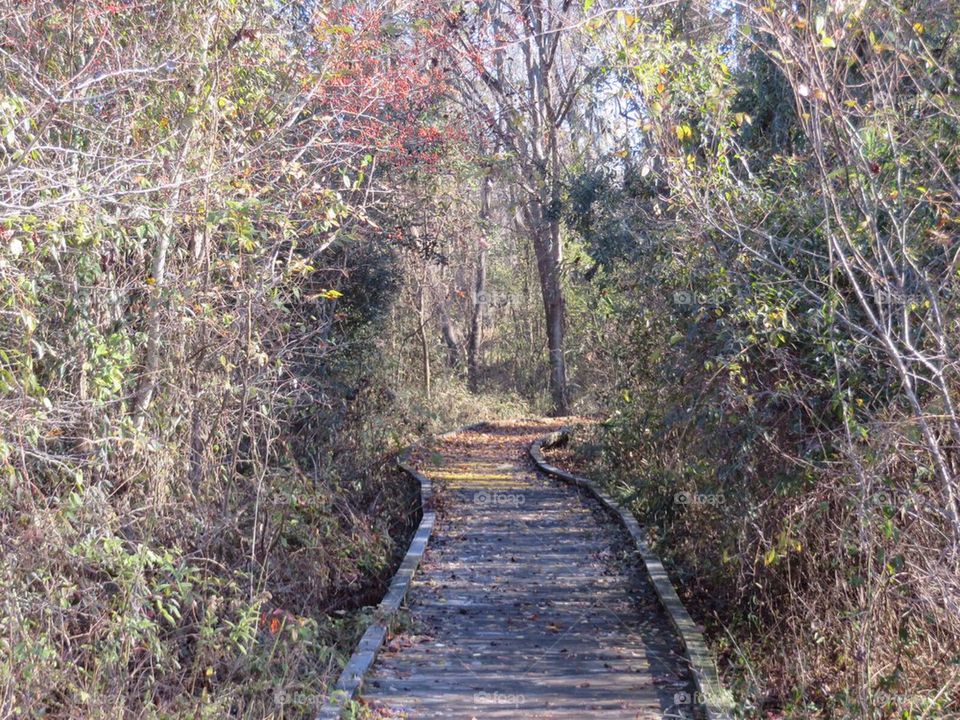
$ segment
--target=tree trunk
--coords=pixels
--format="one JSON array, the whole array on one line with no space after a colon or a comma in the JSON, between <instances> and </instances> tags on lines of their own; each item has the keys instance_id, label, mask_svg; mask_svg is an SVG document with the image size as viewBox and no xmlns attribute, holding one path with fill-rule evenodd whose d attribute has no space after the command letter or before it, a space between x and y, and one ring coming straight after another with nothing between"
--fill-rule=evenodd
<instances>
[{"instance_id":1,"label":"tree trunk","mask_svg":"<svg viewBox=\"0 0 960 720\"><path fill-rule=\"evenodd\" d=\"M467 345L468 387L471 392L475 393L479 392L480 360L480 345L482 341L483 329L483 314L486 291L486 243L482 238L479 243L475 276L473 305Z\"/></svg>"},{"instance_id":2,"label":"tree trunk","mask_svg":"<svg viewBox=\"0 0 960 720\"><path fill-rule=\"evenodd\" d=\"M487 245L485 237L481 237L478 242L471 321L468 335L467 352L468 389L473 393L477 393L479 389L479 354L483 331L483 313L486 290L486 271ZM489 172L484 178L481 187L481 228L486 232L490 214L490 193L492 182Z\"/></svg>"},{"instance_id":3,"label":"tree trunk","mask_svg":"<svg viewBox=\"0 0 960 720\"><path fill-rule=\"evenodd\" d=\"M460 343L458 339L445 304L445 298L438 298L438 311L441 328L441 335L447 350L447 364L450 369L455 370L461 366L461 352Z\"/></svg>"},{"instance_id":4,"label":"tree trunk","mask_svg":"<svg viewBox=\"0 0 960 720\"><path fill-rule=\"evenodd\" d=\"M545 316L550 377L550 389L554 415L565 415L569 413L569 401L564 352L565 322L565 302L562 291L560 273L560 264L557 257L559 248L555 242L551 241L544 247L543 239L535 245L537 256Z\"/></svg>"},{"instance_id":5,"label":"tree trunk","mask_svg":"<svg viewBox=\"0 0 960 720\"><path fill-rule=\"evenodd\" d=\"M431 373L429 345L426 329L426 323L427 321L425 299L426 267L425 265L423 278L420 285L418 297L419 331L418 331L421 343L422 367L424 392L427 399L431 399Z\"/></svg>"},{"instance_id":6,"label":"tree trunk","mask_svg":"<svg viewBox=\"0 0 960 720\"><path fill-rule=\"evenodd\" d=\"M562 258L559 221L545 218L544 206L536 201L531 201L525 210L526 219L536 257L545 317L549 366L549 382L554 414L558 416L569 414L569 401L564 352L565 322L565 301L563 296L560 271Z\"/></svg>"}]
</instances>

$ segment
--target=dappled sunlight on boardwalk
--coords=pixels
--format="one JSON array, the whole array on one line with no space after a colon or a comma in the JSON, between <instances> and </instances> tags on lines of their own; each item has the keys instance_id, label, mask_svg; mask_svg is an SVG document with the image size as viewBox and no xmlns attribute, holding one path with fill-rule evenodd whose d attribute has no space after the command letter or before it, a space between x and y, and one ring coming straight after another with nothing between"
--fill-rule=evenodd
<instances>
[{"instance_id":1,"label":"dappled sunlight on boardwalk","mask_svg":"<svg viewBox=\"0 0 960 720\"><path fill-rule=\"evenodd\" d=\"M408 629L389 642L365 685L364 701L381 717L488 718L692 718L689 681L682 652L650 588L634 563L621 560L628 545L615 523L574 489L536 474L525 452L530 442L556 428L558 424L532 421L516 424L486 425L447 439L419 457L420 469L434 481L442 515L420 572L407 598L411 617Z\"/></svg>"}]
</instances>

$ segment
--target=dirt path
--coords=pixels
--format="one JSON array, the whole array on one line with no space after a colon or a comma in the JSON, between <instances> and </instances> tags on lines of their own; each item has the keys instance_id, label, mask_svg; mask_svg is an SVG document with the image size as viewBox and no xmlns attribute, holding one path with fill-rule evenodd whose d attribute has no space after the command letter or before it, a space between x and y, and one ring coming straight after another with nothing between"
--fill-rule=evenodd
<instances>
[{"instance_id":1,"label":"dirt path","mask_svg":"<svg viewBox=\"0 0 960 720\"><path fill-rule=\"evenodd\" d=\"M692 718L689 677L682 652L647 580L632 559L625 559L628 539L600 508L571 487L536 473L526 453L530 441L557 428L549 423L491 425L450 438L420 460L420 469L433 480L441 502L441 519L408 597L410 628L390 641L366 681L363 697L375 716L421 718Z\"/></svg>"}]
</instances>

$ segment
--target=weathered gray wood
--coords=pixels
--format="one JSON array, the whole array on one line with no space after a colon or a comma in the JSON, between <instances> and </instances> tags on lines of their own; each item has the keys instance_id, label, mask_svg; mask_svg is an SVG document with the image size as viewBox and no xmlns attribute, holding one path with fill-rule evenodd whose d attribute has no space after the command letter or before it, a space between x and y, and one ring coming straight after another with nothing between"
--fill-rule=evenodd
<instances>
[{"instance_id":1,"label":"weathered gray wood","mask_svg":"<svg viewBox=\"0 0 960 720\"><path fill-rule=\"evenodd\" d=\"M386 638L389 626L404 600L421 561L435 523L435 513L429 509L432 499L432 486L430 480L418 472L409 465L410 448L399 455L397 465L419 483L421 521L400 566L394 576L386 594L374 613L374 622L368 627L347 664L342 671L331 694L318 713L317 720L337 720L362 686L364 678L372 665Z\"/></svg>"},{"instance_id":2,"label":"weathered gray wood","mask_svg":"<svg viewBox=\"0 0 960 720\"><path fill-rule=\"evenodd\" d=\"M562 429L533 442L529 451L534 461L543 472L586 489L604 504L620 521L632 537L659 599L676 631L682 640L703 708L709 720L731 720L733 704L731 694L721 684L714 659L701 633L680 599L660 559L649 547L640 526L630 511L618 504L589 479L571 474L546 462L542 453L542 448L557 445L567 439L568 430Z\"/></svg>"},{"instance_id":3,"label":"weathered gray wood","mask_svg":"<svg viewBox=\"0 0 960 720\"><path fill-rule=\"evenodd\" d=\"M456 437L441 466L425 472L444 484L444 522L431 539L431 550L405 599L412 629L391 639L380 653L362 688L364 703L408 718L548 718L555 720L692 718L694 707L689 700L693 686L681 645L645 576L616 560L617 555L632 548L632 539L605 515L595 501L535 472L526 456L529 443L542 432L543 425L492 425Z\"/></svg>"}]
</instances>

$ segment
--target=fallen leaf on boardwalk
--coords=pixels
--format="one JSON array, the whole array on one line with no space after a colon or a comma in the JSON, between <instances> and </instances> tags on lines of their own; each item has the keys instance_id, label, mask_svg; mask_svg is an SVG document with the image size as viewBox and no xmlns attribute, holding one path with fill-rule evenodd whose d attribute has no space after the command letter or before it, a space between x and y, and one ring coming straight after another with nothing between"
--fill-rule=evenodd
<instances>
[{"instance_id":1,"label":"fallen leaf on boardwalk","mask_svg":"<svg viewBox=\"0 0 960 720\"><path fill-rule=\"evenodd\" d=\"M556 677L568 688L591 688L589 701L579 705L578 717L603 717L615 708L635 708L633 703L622 704L623 698L651 692L655 674L645 662L652 645L669 640L657 653L669 662L657 679L671 693L688 686L677 679L686 676L682 656L672 660L673 637L662 616L652 590L628 563L624 548L630 537L619 538L620 529L580 498L541 476L514 469L509 488L500 476L494 489L485 474L502 467L505 457L521 459L530 437L517 438L515 443L492 443L488 434L461 436L459 445L443 443L443 470L427 467L424 473L457 475L460 487L448 491L449 504L439 512L445 521L430 544L439 549L433 563L422 568L408 598L413 621L433 629L445 642L418 643L411 651L394 638L379 663L379 672L413 671L417 687L405 687L402 680L390 686L370 686L368 694L413 699L428 689L464 681L493 666L515 681L537 683ZM524 506L478 507L473 497L482 490L491 496L500 491L523 490ZM457 697L444 710L448 715L476 710L474 692L491 692L490 686L459 685ZM539 710L557 707L559 697L542 696L536 699ZM608 687L606 678L631 673L622 685ZM599 672L607 674L603 683L585 680ZM419 607L418 598L429 597L429 607ZM476 445L483 444L484 457L478 458ZM584 592L584 579L590 579L590 592ZM501 708L507 718L513 710ZM460 673L451 677L448 668Z\"/></svg>"}]
</instances>

